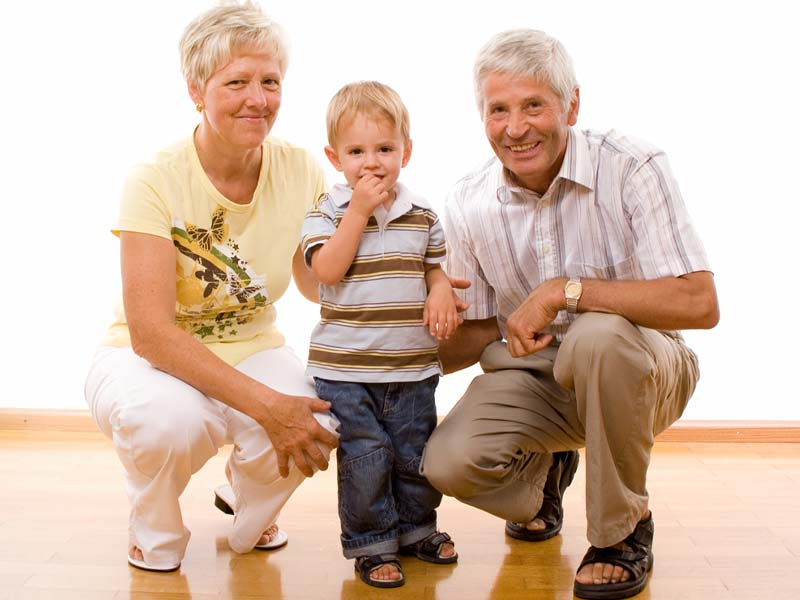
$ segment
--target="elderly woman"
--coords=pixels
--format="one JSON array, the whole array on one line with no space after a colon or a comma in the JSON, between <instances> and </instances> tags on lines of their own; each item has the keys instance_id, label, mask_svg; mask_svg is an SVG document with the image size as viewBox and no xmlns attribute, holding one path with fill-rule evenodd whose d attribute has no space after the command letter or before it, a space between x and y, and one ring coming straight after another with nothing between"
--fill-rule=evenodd
<instances>
[{"instance_id":1,"label":"elderly woman","mask_svg":"<svg viewBox=\"0 0 800 600\"><path fill-rule=\"evenodd\" d=\"M133 169L124 191L119 221L115 229L120 239L124 307L95 358L86 383L86 398L98 426L112 440L124 467L131 506L128 561L132 566L163 572L179 568L190 536L182 521L179 497L191 477L226 442L235 445L226 468L231 487L218 490L217 506L236 513L228 542L236 553L282 545L287 536L274 525L279 511L296 487L317 468L326 469L330 448L336 445L335 421L327 411L329 404L317 399L300 361L286 346L275 326L275 302L283 295L293 271L298 288L309 298L316 297L316 285L297 250L303 217L310 203L325 190L323 172L304 150L267 137L281 106L282 81L287 68L287 46L280 28L252 4L214 8L188 25L180 44L182 67L191 97L202 118L192 136L158 154L153 161Z\"/></svg>"}]
</instances>

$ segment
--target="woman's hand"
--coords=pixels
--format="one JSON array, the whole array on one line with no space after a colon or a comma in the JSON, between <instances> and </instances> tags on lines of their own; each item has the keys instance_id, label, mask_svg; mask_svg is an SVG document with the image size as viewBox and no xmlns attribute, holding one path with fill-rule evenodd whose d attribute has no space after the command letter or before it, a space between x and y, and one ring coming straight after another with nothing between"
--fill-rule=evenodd
<instances>
[{"instance_id":1,"label":"woman's hand","mask_svg":"<svg viewBox=\"0 0 800 600\"><path fill-rule=\"evenodd\" d=\"M315 398L282 394L275 392L264 403L268 415L257 419L267 433L276 451L278 467L281 477L287 477L289 473L289 458L293 459L296 466L307 477L314 475L314 464L321 470L326 470L328 466L327 452L320 450L319 443L331 448L338 446L337 437L321 425L313 416L313 412L323 412L329 410L331 403Z\"/></svg>"}]
</instances>

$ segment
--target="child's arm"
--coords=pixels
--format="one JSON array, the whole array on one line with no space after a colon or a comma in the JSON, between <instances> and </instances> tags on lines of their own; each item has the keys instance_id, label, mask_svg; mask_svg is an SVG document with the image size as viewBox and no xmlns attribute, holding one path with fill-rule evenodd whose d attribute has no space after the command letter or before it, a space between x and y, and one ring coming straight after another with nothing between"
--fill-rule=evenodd
<instances>
[{"instance_id":1,"label":"child's arm","mask_svg":"<svg viewBox=\"0 0 800 600\"><path fill-rule=\"evenodd\" d=\"M324 285L334 285L342 279L351 265L357 251L361 236L374 209L389 197L388 192L380 179L370 174L359 180L354 189L350 202L338 227L329 240L313 252L311 259L311 270Z\"/></svg>"},{"instance_id":2,"label":"child's arm","mask_svg":"<svg viewBox=\"0 0 800 600\"><path fill-rule=\"evenodd\" d=\"M462 317L458 315L454 294L449 280L439 264L426 264L426 282L428 290L428 295L426 299L423 316L423 324L429 326L430 334L440 340L449 338L463 321Z\"/></svg>"}]
</instances>

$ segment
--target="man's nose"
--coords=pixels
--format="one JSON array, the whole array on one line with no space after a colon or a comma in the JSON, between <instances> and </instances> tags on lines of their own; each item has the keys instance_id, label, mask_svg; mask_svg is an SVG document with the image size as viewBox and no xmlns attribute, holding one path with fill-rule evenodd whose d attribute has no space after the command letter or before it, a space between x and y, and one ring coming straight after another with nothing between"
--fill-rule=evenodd
<instances>
[{"instance_id":1,"label":"man's nose","mask_svg":"<svg viewBox=\"0 0 800 600\"><path fill-rule=\"evenodd\" d=\"M529 128L525 115L518 111L511 111L509 115L506 130L507 135L511 138L519 138L523 136Z\"/></svg>"}]
</instances>

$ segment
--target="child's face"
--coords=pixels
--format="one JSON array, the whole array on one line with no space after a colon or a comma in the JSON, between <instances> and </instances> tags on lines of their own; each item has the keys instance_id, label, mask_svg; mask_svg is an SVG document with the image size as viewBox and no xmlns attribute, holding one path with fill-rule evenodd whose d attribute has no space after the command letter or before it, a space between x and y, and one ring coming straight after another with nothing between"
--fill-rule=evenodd
<instances>
[{"instance_id":1,"label":"child's face","mask_svg":"<svg viewBox=\"0 0 800 600\"><path fill-rule=\"evenodd\" d=\"M371 174L382 179L387 190L392 190L399 177L400 171L407 163L411 154L411 140L405 140L399 128L392 127L388 120L358 114L352 118L341 123L335 146L326 147L325 152L334 167L343 174L350 187L354 187L363 176Z\"/></svg>"}]
</instances>

